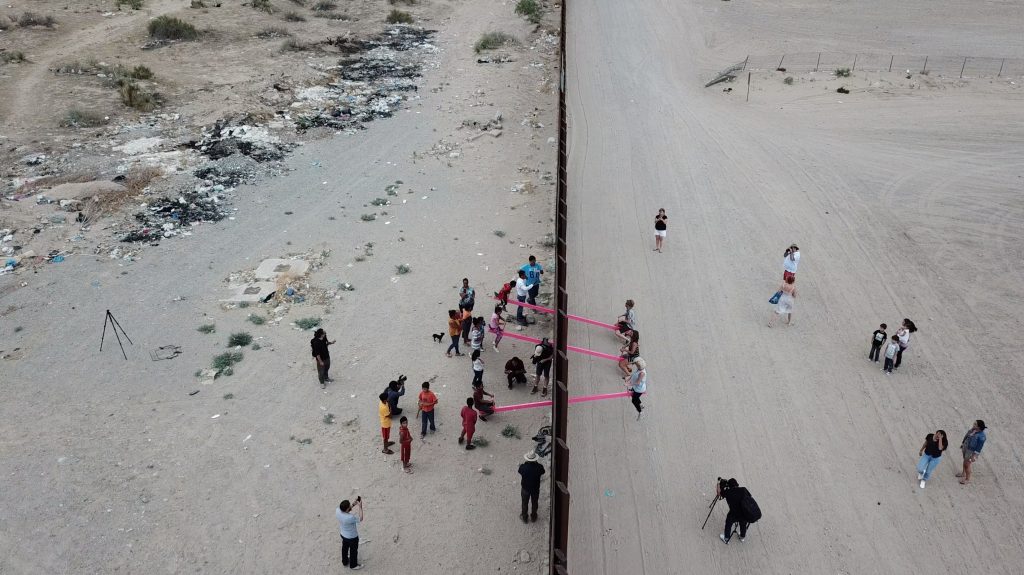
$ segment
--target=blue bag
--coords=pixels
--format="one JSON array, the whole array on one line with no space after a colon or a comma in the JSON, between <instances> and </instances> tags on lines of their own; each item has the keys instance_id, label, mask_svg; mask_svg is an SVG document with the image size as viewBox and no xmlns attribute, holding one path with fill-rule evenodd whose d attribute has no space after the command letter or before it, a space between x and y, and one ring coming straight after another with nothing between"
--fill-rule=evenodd
<instances>
[{"instance_id":1,"label":"blue bag","mask_svg":"<svg viewBox=\"0 0 1024 575\"><path fill-rule=\"evenodd\" d=\"M769 303L773 305L778 304L779 301L783 292L779 290L769 299Z\"/></svg>"}]
</instances>

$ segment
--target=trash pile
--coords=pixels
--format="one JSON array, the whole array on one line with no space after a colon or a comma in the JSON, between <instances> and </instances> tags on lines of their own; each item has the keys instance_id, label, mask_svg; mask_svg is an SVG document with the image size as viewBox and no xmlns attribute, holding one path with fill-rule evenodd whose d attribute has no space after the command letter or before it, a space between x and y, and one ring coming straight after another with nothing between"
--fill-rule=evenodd
<instances>
[{"instance_id":1,"label":"trash pile","mask_svg":"<svg viewBox=\"0 0 1024 575\"><path fill-rule=\"evenodd\" d=\"M277 137L271 135L267 127L255 125L233 125L230 119L217 120L210 131L203 130L201 140L188 143L191 147L212 160L216 160L238 154L250 157L257 162L281 161L295 145L282 143Z\"/></svg>"},{"instance_id":2,"label":"trash pile","mask_svg":"<svg viewBox=\"0 0 1024 575\"><path fill-rule=\"evenodd\" d=\"M364 129L364 124L378 118L390 117L405 99L409 99L408 92L417 91L416 78L420 77L424 55L438 51L429 41L435 31L398 25L390 27L382 33L363 41L344 38L328 41L346 55L339 61L338 65L324 70L332 77L326 86L315 86L297 91L298 101L292 105L294 121L299 131L320 126L336 129Z\"/></svg>"},{"instance_id":3,"label":"trash pile","mask_svg":"<svg viewBox=\"0 0 1024 575\"><path fill-rule=\"evenodd\" d=\"M208 185L208 181L180 194L178 198L161 197L141 206L143 210L134 214L134 218L140 225L124 233L120 238L122 242L145 242L160 238L166 238L181 234L190 235L186 228L205 222L217 222L228 216L223 195L229 190L220 184Z\"/></svg>"}]
</instances>

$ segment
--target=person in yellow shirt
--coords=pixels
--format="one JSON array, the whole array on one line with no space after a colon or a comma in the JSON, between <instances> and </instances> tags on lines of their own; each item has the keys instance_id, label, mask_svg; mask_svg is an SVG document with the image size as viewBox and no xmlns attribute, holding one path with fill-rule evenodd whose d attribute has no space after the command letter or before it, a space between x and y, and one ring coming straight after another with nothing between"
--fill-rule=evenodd
<instances>
[{"instance_id":1,"label":"person in yellow shirt","mask_svg":"<svg viewBox=\"0 0 1024 575\"><path fill-rule=\"evenodd\" d=\"M383 448L382 452L386 454L393 454L394 452L388 448L395 443L389 440L392 423L391 418L391 411L388 402L388 394L384 392L379 395L379 414L381 425L381 433L383 440Z\"/></svg>"}]
</instances>

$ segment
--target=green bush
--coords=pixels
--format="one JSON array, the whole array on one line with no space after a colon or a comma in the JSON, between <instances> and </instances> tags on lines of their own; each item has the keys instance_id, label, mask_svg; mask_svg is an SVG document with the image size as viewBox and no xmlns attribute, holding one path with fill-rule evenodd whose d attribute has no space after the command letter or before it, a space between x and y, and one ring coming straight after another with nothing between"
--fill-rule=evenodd
<instances>
[{"instance_id":1,"label":"green bush","mask_svg":"<svg viewBox=\"0 0 1024 575\"><path fill-rule=\"evenodd\" d=\"M122 5L126 5L133 10L140 10L144 4L143 0L115 0L115 7L119 10Z\"/></svg>"},{"instance_id":2,"label":"green bush","mask_svg":"<svg viewBox=\"0 0 1024 575\"><path fill-rule=\"evenodd\" d=\"M524 17L532 23L536 24L540 23L542 14L542 6L535 0L518 0L515 9L516 14Z\"/></svg>"},{"instance_id":3,"label":"green bush","mask_svg":"<svg viewBox=\"0 0 1024 575\"><path fill-rule=\"evenodd\" d=\"M150 37L159 40L183 40L190 41L199 38L199 31L191 24L176 18L164 15L156 18L150 21L147 26Z\"/></svg>"},{"instance_id":4,"label":"green bush","mask_svg":"<svg viewBox=\"0 0 1024 575\"><path fill-rule=\"evenodd\" d=\"M26 60L24 53L20 51L14 51L8 52L0 52L0 60L4 63L16 63L25 62Z\"/></svg>"},{"instance_id":5,"label":"green bush","mask_svg":"<svg viewBox=\"0 0 1024 575\"><path fill-rule=\"evenodd\" d=\"M203 324L196 329L201 333L208 334L215 332L215 324Z\"/></svg>"},{"instance_id":6,"label":"green bush","mask_svg":"<svg viewBox=\"0 0 1024 575\"><path fill-rule=\"evenodd\" d=\"M849 77L851 74L851 70L848 68L837 68L835 71L835 75L838 77Z\"/></svg>"},{"instance_id":7,"label":"green bush","mask_svg":"<svg viewBox=\"0 0 1024 575\"><path fill-rule=\"evenodd\" d=\"M246 332L238 332L230 334L228 342L229 347L243 346L242 347L249 345L252 341L252 336Z\"/></svg>"},{"instance_id":8,"label":"green bush","mask_svg":"<svg viewBox=\"0 0 1024 575\"><path fill-rule=\"evenodd\" d=\"M17 21L20 27L24 27L41 26L51 28L55 26L57 22L56 19L49 15L43 16L30 12L24 12Z\"/></svg>"},{"instance_id":9,"label":"green bush","mask_svg":"<svg viewBox=\"0 0 1024 575\"><path fill-rule=\"evenodd\" d=\"M125 81L121 83L119 91L122 103L131 108L144 112L148 112L157 107L156 97L151 93L142 88L133 81Z\"/></svg>"},{"instance_id":10,"label":"green bush","mask_svg":"<svg viewBox=\"0 0 1024 575\"><path fill-rule=\"evenodd\" d=\"M309 317L307 318L303 318L295 321L295 325L301 329L306 330L311 329L317 327L321 324L321 318L317 317Z\"/></svg>"},{"instance_id":11,"label":"green bush","mask_svg":"<svg viewBox=\"0 0 1024 575\"><path fill-rule=\"evenodd\" d=\"M515 38L508 34L503 32L489 32L482 35L474 46L475 53L479 53L486 50L492 50L508 44L512 44L516 43Z\"/></svg>"},{"instance_id":12,"label":"green bush","mask_svg":"<svg viewBox=\"0 0 1024 575\"><path fill-rule=\"evenodd\" d=\"M414 20L412 16L409 12L393 9L386 18L386 23L393 24L412 24Z\"/></svg>"},{"instance_id":13,"label":"green bush","mask_svg":"<svg viewBox=\"0 0 1024 575\"><path fill-rule=\"evenodd\" d=\"M248 315L247 320L255 325L263 325L266 321L264 317L257 315Z\"/></svg>"},{"instance_id":14,"label":"green bush","mask_svg":"<svg viewBox=\"0 0 1024 575\"><path fill-rule=\"evenodd\" d=\"M293 11L294 12L289 12L284 15L284 20L290 22L302 22L307 21L305 17L298 13Z\"/></svg>"},{"instance_id":15,"label":"green bush","mask_svg":"<svg viewBox=\"0 0 1024 575\"><path fill-rule=\"evenodd\" d=\"M273 5L267 0L251 0L250 5L252 8L263 11L267 13L272 13L275 11Z\"/></svg>"},{"instance_id":16,"label":"green bush","mask_svg":"<svg viewBox=\"0 0 1024 575\"><path fill-rule=\"evenodd\" d=\"M243 360L243 355L241 351L229 351L214 357L212 363L212 368L218 371L219 373L229 369L235 364Z\"/></svg>"},{"instance_id":17,"label":"green bush","mask_svg":"<svg viewBox=\"0 0 1024 575\"><path fill-rule=\"evenodd\" d=\"M792 85L794 82L794 78L790 76L784 79L784 84L788 85Z\"/></svg>"}]
</instances>

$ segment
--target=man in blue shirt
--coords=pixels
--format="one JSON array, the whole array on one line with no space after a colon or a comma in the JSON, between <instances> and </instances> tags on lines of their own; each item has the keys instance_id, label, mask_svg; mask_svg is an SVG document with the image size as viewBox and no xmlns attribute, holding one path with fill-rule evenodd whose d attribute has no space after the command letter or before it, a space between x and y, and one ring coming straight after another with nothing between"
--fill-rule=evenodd
<instances>
[{"instance_id":1,"label":"man in blue shirt","mask_svg":"<svg viewBox=\"0 0 1024 575\"><path fill-rule=\"evenodd\" d=\"M976 420L973 426L964 436L961 447L963 456L963 466L962 473L956 474L960 478L960 483L965 485L969 483L971 476L971 466L978 459L987 438L985 430L986 426L983 420Z\"/></svg>"},{"instance_id":2,"label":"man in blue shirt","mask_svg":"<svg viewBox=\"0 0 1024 575\"><path fill-rule=\"evenodd\" d=\"M358 551L359 537L357 527L359 522L363 521L363 511L360 495L353 506L348 500L342 501L336 511L336 517L338 521L342 543L342 560L343 566L356 570L362 569L362 565L358 563Z\"/></svg>"},{"instance_id":3,"label":"man in blue shirt","mask_svg":"<svg viewBox=\"0 0 1024 575\"><path fill-rule=\"evenodd\" d=\"M543 273L543 267L537 263L535 256L530 255L528 264L521 267L521 269L526 275L527 284L533 285L529 290L527 302L532 305L536 305L536 297L539 293L540 286Z\"/></svg>"}]
</instances>

